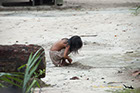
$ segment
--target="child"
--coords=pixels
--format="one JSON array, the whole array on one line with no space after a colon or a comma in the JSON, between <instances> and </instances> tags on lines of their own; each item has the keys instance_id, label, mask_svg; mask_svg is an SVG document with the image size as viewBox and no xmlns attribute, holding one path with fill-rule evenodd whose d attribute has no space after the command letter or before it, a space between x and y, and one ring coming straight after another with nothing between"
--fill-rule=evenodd
<instances>
[{"instance_id":1,"label":"child","mask_svg":"<svg viewBox=\"0 0 140 93\"><path fill-rule=\"evenodd\" d=\"M70 64L71 64L72 60L72 59L68 56L71 52L78 53L78 51L82 46L83 44L81 38L78 36L74 36L69 39L65 38L64 38L57 42L53 44L51 48L49 53L50 55L50 57L52 61L55 66L66 66ZM67 59L69 63L66 62Z\"/></svg>"}]
</instances>

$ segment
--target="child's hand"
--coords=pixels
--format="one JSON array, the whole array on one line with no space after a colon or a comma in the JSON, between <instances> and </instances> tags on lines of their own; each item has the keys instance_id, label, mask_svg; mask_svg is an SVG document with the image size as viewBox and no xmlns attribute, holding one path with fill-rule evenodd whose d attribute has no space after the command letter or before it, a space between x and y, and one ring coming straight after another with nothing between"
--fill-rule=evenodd
<instances>
[{"instance_id":1,"label":"child's hand","mask_svg":"<svg viewBox=\"0 0 140 93\"><path fill-rule=\"evenodd\" d=\"M68 60L71 65L72 60L70 57Z\"/></svg>"}]
</instances>

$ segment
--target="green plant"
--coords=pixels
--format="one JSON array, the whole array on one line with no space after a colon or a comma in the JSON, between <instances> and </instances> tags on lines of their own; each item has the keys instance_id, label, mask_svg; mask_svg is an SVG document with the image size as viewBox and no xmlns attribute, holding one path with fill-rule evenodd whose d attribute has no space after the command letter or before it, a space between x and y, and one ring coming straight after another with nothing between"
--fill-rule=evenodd
<instances>
[{"instance_id":1,"label":"green plant","mask_svg":"<svg viewBox=\"0 0 140 93\"><path fill-rule=\"evenodd\" d=\"M138 11L140 8L140 6L138 6L135 10L134 15L138 15L139 14Z\"/></svg>"},{"instance_id":2,"label":"green plant","mask_svg":"<svg viewBox=\"0 0 140 93\"><path fill-rule=\"evenodd\" d=\"M45 52L40 53L40 49L41 50L40 48L33 56L33 53L30 54L27 64L23 65L17 69L19 70L24 67L26 67L25 72L23 73L19 72L11 73L0 73L0 80L4 81L18 87L22 89L22 93L30 93L34 92L30 90L33 88L34 91L34 89L37 85L40 89L40 86L36 78L40 75L46 72L44 71L39 70L40 73L39 74L35 73L36 70L42 59L42 54ZM1 87L5 87L1 82L0 85Z\"/></svg>"},{"instance_id":3,"label":"green plant","mask_svg":"<svg viewBox=\"0 0 140 93\"><path fill-rule=\"evenodd\" d=\"M137 89L122 89L113 91L109 91L107 92L116 93L140 93L140 89L139 88Z\"/></svg>"},{"instance_id":4,"label":"green plant","mask_svg":"<svg viewBox=\"0 0 140 93\"><path fill-rule=\"evenodd\" d=\"M41 70L42 69L39 69L39 73L34 72L34 77L37 78L44 73L45 73L45 69Z\"/></svg>"},{"instance_id":5,"label":"green plant","mask_svg":"<svg viewBox=\"0 0 140 93\"><path fill-rule=\"evenodd\" d=\"M22 86L20 85L22 82L23 77L23 73L17 72L19 73L0 73L0 80L4 81L11 84L20 88L22 88ZM1 83L1 87L6 87L6 86ZM16 80L16 84L15 82Z\"/></svg>"}]
</instances>

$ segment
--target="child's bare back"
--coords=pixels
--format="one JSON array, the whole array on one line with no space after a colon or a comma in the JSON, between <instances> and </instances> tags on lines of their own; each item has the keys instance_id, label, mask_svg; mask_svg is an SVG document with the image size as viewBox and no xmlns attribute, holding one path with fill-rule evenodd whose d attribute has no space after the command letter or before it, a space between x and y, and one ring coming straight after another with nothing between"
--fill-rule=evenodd
<instances>
[{"instance_id":1,"label":"child's bare back","mask_svg":"<svg viewBox=\"0 0 140 93\"><path fill-rule=\"evenodd\" d=\"M65 38L63 39L62 39L53 44L50 50L53 51L60 51L60 50L65 48L66 47L68 43L67 44L67 40L69 39Z\"/></svg>"}]
</instances>

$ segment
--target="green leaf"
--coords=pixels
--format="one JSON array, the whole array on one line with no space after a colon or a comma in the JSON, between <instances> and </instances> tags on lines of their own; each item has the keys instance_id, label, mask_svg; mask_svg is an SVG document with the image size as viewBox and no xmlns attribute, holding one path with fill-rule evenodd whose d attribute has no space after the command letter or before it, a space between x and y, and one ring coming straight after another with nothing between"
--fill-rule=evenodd
<instances>
[{"instance_id":1,"label":"green leaf","mask_svg":"<svg viewBox=\"0 0 140 93\"><path fill-rule=\"evenodd\" d=\"M23 89L22 93L25 93L26 89L26 85L28 81L27 77L29 76L27 76L29 72L29 66L31 62L32 56L33 53L30 54L30 55L27 63L25 72L24 77L23 87L21 88L23 88L22 91Z\"/></svg>"},{"instance_id":2,"label":"green leaf","mask_svg":"<svg viewBox=\"0 0 140 93\"><path fill-rule=\"evenodd\" d=\"M31 89L37 81L34 79L30 86L28 87L26 93L29 93Z\"/></svg>"},{"instance_id":3,"label":"green leaf","mask_svg":"<svg viewBox=\"0 0 140 93\"><path fill-rule=\"evenodd\" d=\"M18 76L16 74L6 73L2 72L1 74L0 72L0 77L7 75L16 76Z\"/></svg>"},{"instance_id":4,"label":"green leaf","mask_svg":"<svg viewBox=\"0 0 140 93\"><path fill-rule=\"evenodd\" d=\"M41 58L39 61L35 66L36 67L33 67L29 74L29 78L30 78L37 68L41 61Z\"/></svg>"},{"instance_id":5,"label":"green leaf","mask_svg":"<svg viewBox=\"0 0 140 93\"><path fill-rule=\"evenodd\" d=\"M40 86L38 82L37 80L36 84L40 89Z\"/></svg>"},{"instance_id":6,"label":"green leaf","mask_svg":"<svg viewBox=\"0 0 140 93\"><path fill-rule=\"evenodd\" d=\"M139 5L136 9L136 12L140 7Z\"/></svg>"},{"instance_id":7,"label":"green leaf","mask_svg":"<svg viewBox=\"0 0 140 93\"><path fill-rule=\"evenodd\" d=\"M25 64L21 66L17 69L19 70L25 67L27 65Z\"/></svg>"},{"instance_id":8,"label":"green leaf","mask_svg":"<svg viewBox=\"0 0 140 93\"><path fill-rule=\"evenodd\" d=\"M33 56L31 60L29 61L32 62L33 61L36 56L37 58L37 55L40 51L42 48L40 48Z\"/></svg>"},{"instance_id":9,"label":"green leaf","mask_svg":"<svg viewBox=\"0 0 140 93\"><path fill-rule=\"evenodd\" d=\"M29 70L29 68L28 68L31 63L32 55L34 53L31 53L29 57L28 61L26 65L25 76L26 76Z\"/></svg>"},{"instance_id":10,"label":"green leaf","mask_svg":"<svg viewBox=\"0 0 140 93\"><path fill-rule=\"evenodd\" d=\"M34 67L34 65L40 57L40 55L36 55L38 56L33 60L31 61L33 61L31 65L30 64L29 69L33 68L32 67L33 65Z\"/></svg>"},{"instance_id":11,"label":"green leaf","mask_svg":"<svg viewBox=\"0 0 140 93\"><path fill-rule=\"evenodd\" d=\"M4 85L0 83L0 88L3 87L7 87L5 86Z\"/></svg>"},{"instance_id":12,"label":"green leaf","mask_svg":"<svg viewBox=\"0 0 140 93\"><path fill-rule=\"evenodd\" d=\"M14 73L16 72L12 73L6 73L2 72L1 74L0 72L0 77L5 76L15 76L23 78L23 76L24 75L20 74L20 72Z\"/></svg>"},{"instance_id":13,"label":"green leaf","mask_svg":"<svg viewBox=\"0 0 140 93\"><path fill-rule=\"evenodd\" d=\"M140 9L140 6L138 6L135 10L134 14L137 16L138 14L138 9Z\"/></svg>"},{"instance_id":14,"label":"green leaf","mask_svg":"<svg viewBox=\"0 0 140 93\"><path fill-rule=\"evenodd\" d=\"M24 72L12 72L12 74L20 75L24 75Z\"/></svg>"},{"instance_id":15,"label":"green leaf","mask_svg":"<svg viewBox=\"0 0 140 93\"><path fill-rule=\"evenodd\" d=\"M30 63L32 58L33 52L32 52L29 57L27 65L29 66Z\"/></svg>"},{"instance_id":16,"label":"green leaf","mask_svg":"<svg viewBox=\"0 0 140 93\"><path fill-rule=\"evenodd\" d=\"M11 74L15 74L12 76L15 76L19 78L23 78L22 79L24 78L24 73L18 72L15 72Z\"/></svg>"},{"instance_id":17,"label":"green leaf","mask_svg":"<svg viewBox=\"0 0 140 93\"><path fill-rule=\"evenodd\" d=\"M39 52L37 56L36 54L36 57L31 61L33 61L29 68L29 69L33 68L31 67L35 65L34 64L38 61L36 60L39 60L39 58L42 60L42 58L39 57L43 56L41 55L44 54L44 51L40 54Z\"/></svg>"},{"instance_id":18,"label":"green leaf","mask_svg":"<svg viewBox=\"0 0 140 93\"><path fill-rule=\"evenodd\" d=\"M23 83L23 80L19 79L19 77L15 78L17 77L13 77L8 75L7 77L20 83Z\"/></svg>"},{"instance_id":19,"label":"green leaf","mask_svg":"<svg viewBox=\"0 0 140 93\"><path fill-rule=\"evenodd\" d=\"M19 88L23 88L21 86L12 81L5 77L4 77L0 78L0 79L11 84L19 87Z\"/></svg>"}]
</instances>

